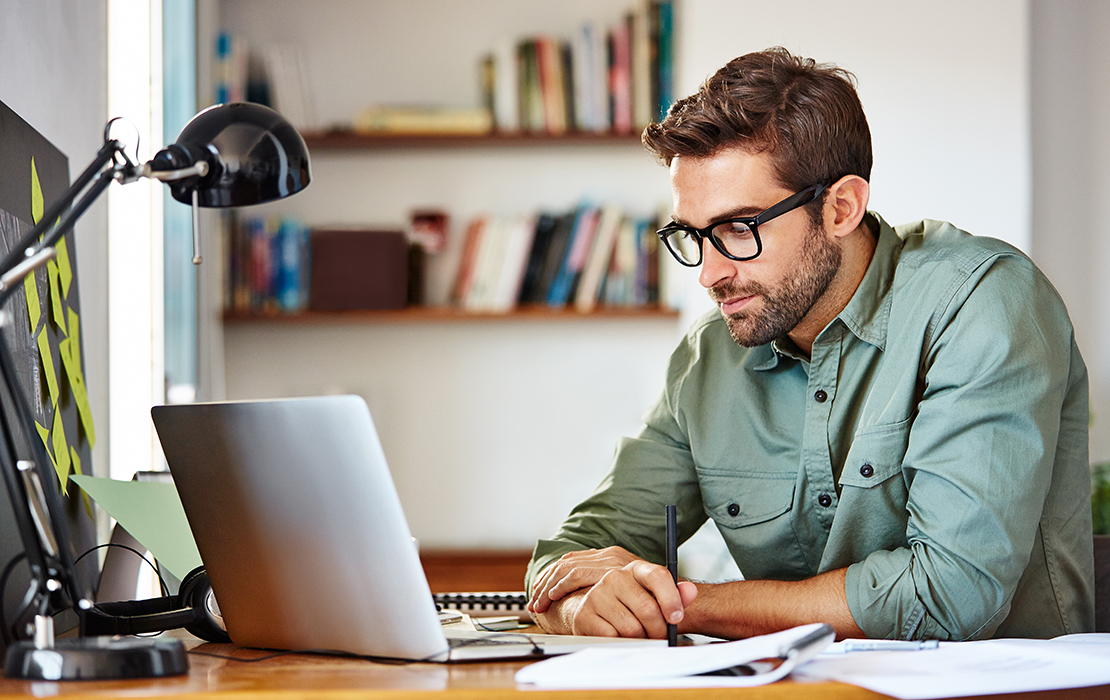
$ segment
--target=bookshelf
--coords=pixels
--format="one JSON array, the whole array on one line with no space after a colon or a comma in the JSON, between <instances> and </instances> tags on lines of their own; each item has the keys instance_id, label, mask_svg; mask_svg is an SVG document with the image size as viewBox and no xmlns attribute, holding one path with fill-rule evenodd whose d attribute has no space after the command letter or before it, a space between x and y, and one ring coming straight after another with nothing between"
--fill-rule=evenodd
<instances>
[{"instance_id":1,"label":"bookshelf","mask_svg":"<svg viewBox=\"0 0 1110 700\"><path fill-rule=\"evenodd\" d=\"M327 150L350 151L401 148L470 148L531 146L556 148L571 145L640 145L640 133L619 134L615 133L572 132L557 135L540 132L520 132L477 134L372 134L344 130L312 131L303 133L306 143L312 151Z\"/></svg>"},{"instance_id":2,"label":"bookshelf","mask_svg":"<svg viewBox=\"0 0 1110 700\"><path fill-rule=\"evenodd\" d=\"M368 400L414 536L430 551L469 549L521 551L550 534L574 504L590 491L605 472L616 440L637 430L642 412L661 388L667 359L680 335L679 312L651 307L576 310L528 306L494 314L438 306L382 311L264 315L230 313L215 304L208 310L222 363L216 370L228 399L356 392ZM453 245L460 249L467 222L475 215L569 210L587 197L647 216L670 201L666 170L645 152L636 133L368 135L332 127L364 103L422 99L431 94L452 105L476 99L477 57L500 39L541 32L569 33L582 18L620 17L630 6L625 0L572 0L558 5L530 0L381 0L377 2L266 0L210 0L210 32L225 28L251 40L299 43L307 55L320 128L303 131L312 156L313 184L298 196L258 208L260 215L294 216L310 227L341 224L402 227L414 208L440 208L451 213ZM457 264L450 251L428 271L431 278ZM386 65L385 73L347 69L353 65ZM209 280L213 299L222 299L219 280ZM417 45L437 46L436 51L413 51Z\"/></svg>"},{"instance_id":3,"label":"bookshelf","mask_svg":"<svg viewBox=\"0 0 1110 700\"><path fill-rule=\"evenodd\" d=\"M607 321L626 319L653 319L667 321L678 321L680 311L653 306L631 307L600 307L588 312L580 312L570 308L554 308L538 305L527 305L505 312L468 311L449 306L417 306L396 310L308 311L297 313L249 313L224 310L222 319L225 324L256 322L282 324L381 323L428 323L482 321L502 321L508 323L524 321L552 322Z\"/></svg>"}]
</instances>

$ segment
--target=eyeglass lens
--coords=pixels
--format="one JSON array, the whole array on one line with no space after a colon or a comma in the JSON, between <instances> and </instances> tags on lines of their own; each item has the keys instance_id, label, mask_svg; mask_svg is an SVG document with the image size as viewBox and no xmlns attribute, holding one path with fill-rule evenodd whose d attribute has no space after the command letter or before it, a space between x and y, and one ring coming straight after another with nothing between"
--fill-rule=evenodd
<instances>
[{"instance_id":1,"label":"eyeglass lens","mask_svg":"<svg viewBox=\"0 0 1110 700\"><path fill-rule=\"evenodd\" d=\"M711 234L728 254L736 258L751 258L759 252L759 245L751 228L742 222L734 221L724 221L712 227ZM702 237L693 232L681 230L669 236L667 240L672 250L688 263L695 264L701 259Z\"/></svg>"}]
</instances>

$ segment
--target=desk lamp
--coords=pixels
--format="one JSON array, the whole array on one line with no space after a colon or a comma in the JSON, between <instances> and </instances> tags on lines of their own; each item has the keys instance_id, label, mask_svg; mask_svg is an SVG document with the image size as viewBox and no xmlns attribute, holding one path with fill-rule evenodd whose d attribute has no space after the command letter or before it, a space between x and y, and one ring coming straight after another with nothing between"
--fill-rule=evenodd
<instances>
[{"instance_id":1,"label":"desk lamp","mask_svg":"<svg viewBox=\"0 0 1110 700\"><path fill-rule=\"evenodd\" d=\"M0 263L0 381L14 408L14 416L0 410L0 471L10 497L31 573L31 584L23 599L22 616L11 626L18 640L7 649L4 672L10 677L46 680L97 679L164 676L186 673L188 664L180 640L86 636L85 612L92 606L91 587L78 580L59 496L51 485L50 458L42 442L28 439L30 455L22 459L17 453L18 424L27 436L37 436L33 411L20 386L17 368L5 339L13 319L2 308L25 277L57 255L54 246L115 179L124 185L146 177L167 183L175 200L193 205L193 263L201 263L197 207L231 207L261 203L292 195L308 185L310 176L307 148L299 133L275 111L254 103L216 105L200 112L184 127L178 139L141 166L128 155L123 144L109 136L114 119L105 127L104 144L92 162L59 199L46 209L39 223L17 243ZM74 608L81 622L79 636L55 640L51 612Z\"/></svg>"}]
</instances>

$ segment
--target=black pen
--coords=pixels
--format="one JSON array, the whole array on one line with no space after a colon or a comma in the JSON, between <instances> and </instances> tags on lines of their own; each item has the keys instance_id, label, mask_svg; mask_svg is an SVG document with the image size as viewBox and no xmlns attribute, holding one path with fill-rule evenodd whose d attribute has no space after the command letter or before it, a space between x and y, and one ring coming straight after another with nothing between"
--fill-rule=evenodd
<instances>
[{"instance_id":1,"label":"black pen","mask_svg":"<svg viewBox=\"0 0 1110 700\"><path fill-rule=\"evenodd\" d=\"M666 505L666 566L677 587L678 579L677 531L676 516L676 505ZM667 628L668 646L677 646L677 625L668 623Z\"/></svg>"}]
</instances>

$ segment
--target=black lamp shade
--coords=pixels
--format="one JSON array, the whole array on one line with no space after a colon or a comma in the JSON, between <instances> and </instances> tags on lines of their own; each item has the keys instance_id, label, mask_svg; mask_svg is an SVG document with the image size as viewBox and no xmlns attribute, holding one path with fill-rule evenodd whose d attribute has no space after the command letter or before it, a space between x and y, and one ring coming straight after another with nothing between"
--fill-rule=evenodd
<instances>
[{"instance_id":1,"label":"black lamp shade","mask_svg":"<svg viewBox=\"0 0 1110 700\"><path fill-rule=\"evenodd\" d=\"M307 146L297 130L277 112L262 105L251 103L233 103L213 106L200 112L186 124L175 143L156 156L155 161L165 159L178 164L207 160L210 167L208 176L192 177L168 183L173 197L179 202L192 204L192 191L197 190L199 205L205 207L230 207L252 205L279 199L297 193L309 184L310 172Z\"/></svg>"}]
</instances>

